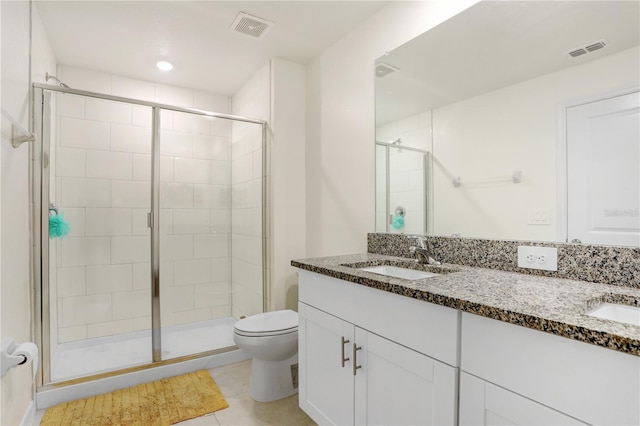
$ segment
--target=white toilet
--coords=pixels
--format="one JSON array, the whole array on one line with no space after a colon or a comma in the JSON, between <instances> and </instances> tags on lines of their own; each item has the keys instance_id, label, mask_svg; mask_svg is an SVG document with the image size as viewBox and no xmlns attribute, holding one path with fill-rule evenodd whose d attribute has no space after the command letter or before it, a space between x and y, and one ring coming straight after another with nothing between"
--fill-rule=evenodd
<instances>
[{"instance_id":1,"label":"white toilet","mask_svg":"<svg viewBox=\"0 0 640 426\"><path fill-rule=\"evenodd\" d=\"M281 310L254 315L237 321L234 326L234 340L237 346L253 358L250 382L250 397L257 401L268 402L287 397L297 392L298 313L291 310Z\"/></svg>"}]
</instances>

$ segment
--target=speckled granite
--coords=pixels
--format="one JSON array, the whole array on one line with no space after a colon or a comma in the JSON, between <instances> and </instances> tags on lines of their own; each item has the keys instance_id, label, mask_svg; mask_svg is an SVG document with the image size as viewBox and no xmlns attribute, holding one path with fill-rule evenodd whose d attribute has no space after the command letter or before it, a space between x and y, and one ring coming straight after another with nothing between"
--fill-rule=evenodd
<instances>
[{"instance_id":1,"label":"speckled granite","mask_svg":"<svg viewBox=\"0 0 640 426\"><path fill-rule=\"evenodd\" d=\"M497 240L428 236L426 239L437 259L448 263L517 272L524 274L568 279L630 287L640 289L640 248L558 243L546 243L525 241ZM517 267L517 249L519 245L558 247L558 271L552 272ZM378 234L368 234L368 252L386 255L412 258L408 248L415 244L415 239L403 234Z\"/></svg>"},{"instance_id":2,"label":"speckled granite","mask_svg":"<svg viewBox=\"0 0 640 426\"><path fill-rule=\"evenodd\" d=\"M449 264L440 266L416 265L414 269L424 269L433 272L447 272L437 276L413 281L394 278L355 269L349 265L360 267L386 264L407 263L407 259L375 254L359 254L292 261L292 266L351 282L514 324L635 355L640 357L640 327L587 316L586 312L602 301L614 302L640 306L640 289L564 279L545 277L481 268Z\"/></svg>"}]
</instances>

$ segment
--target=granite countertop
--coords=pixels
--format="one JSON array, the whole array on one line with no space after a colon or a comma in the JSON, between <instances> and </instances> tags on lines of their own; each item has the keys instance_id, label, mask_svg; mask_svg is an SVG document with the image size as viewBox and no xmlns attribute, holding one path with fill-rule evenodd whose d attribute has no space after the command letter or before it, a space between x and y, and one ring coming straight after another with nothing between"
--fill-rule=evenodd
<instances>
[{"instance_id":1,"label":"granite countertop","mask_svg":"<svg viewBox=\"0 0 640 426\"><path fill-rule=\"evenodd\" d=\"M636 326L587 316L586 312L603 302L618 303L640 307L640 289L563 279L535 276L511 272L449 264L440 266L420 265L410 259L374 254L357 254L299 260L294 260L290 263L295 267L370 287L445 306L494 319L546 332L630 354L640 357L640 326ZM359 270L354 268L384 264L426 270L443 274L418 280L406 280Z\"/></svg>"}]
</instances>

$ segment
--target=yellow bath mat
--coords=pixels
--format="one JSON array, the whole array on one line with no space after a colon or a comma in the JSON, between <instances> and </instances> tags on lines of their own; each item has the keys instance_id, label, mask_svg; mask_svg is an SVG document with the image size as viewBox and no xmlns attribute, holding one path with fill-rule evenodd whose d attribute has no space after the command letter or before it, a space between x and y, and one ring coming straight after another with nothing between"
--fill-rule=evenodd
<instances>
[{"instance_id":1,"label":"yellow bath mat","mask_svg":"<svg viewBox=\"0 0 640 426\"><path fill-rule=\"evenodd\" d=\"M49 408L45 413L40 424L44 426L63 425L142 425L169 425L227 408L228 404L214 380L205 369L196 372L144 384L89 398L68 402Z\"/></svg>"}]
</instances>

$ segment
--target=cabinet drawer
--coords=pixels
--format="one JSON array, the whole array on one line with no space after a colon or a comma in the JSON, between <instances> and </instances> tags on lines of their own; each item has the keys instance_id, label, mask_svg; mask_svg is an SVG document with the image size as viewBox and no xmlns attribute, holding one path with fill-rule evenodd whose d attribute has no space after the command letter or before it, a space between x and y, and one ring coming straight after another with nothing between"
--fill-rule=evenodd
<instances>
[{"instance_id":1,"label":"cabinet drawer","mask_svg":"<svg viewBox=\"0 0 640 426\"><path fill-rule=\"evenodd\" d=\"M470 314L463 312L461 330L461 370L467 372L590 424L640 425L640 358L634 356L530 329Z\"/></svg>"},{"instance_id":2,"label":"cabinet drawer","mask_svg":"<svg viewBox=\"0 0 640 426\"><path fill-rule=\"evenodd\" d=\"M345 320L357 326L448 364L454 366L458 365L457 347L459 327L459 311L452 309L356 284L304 270L299 270L299 300Z\"/></svg>"}]
</instances>

